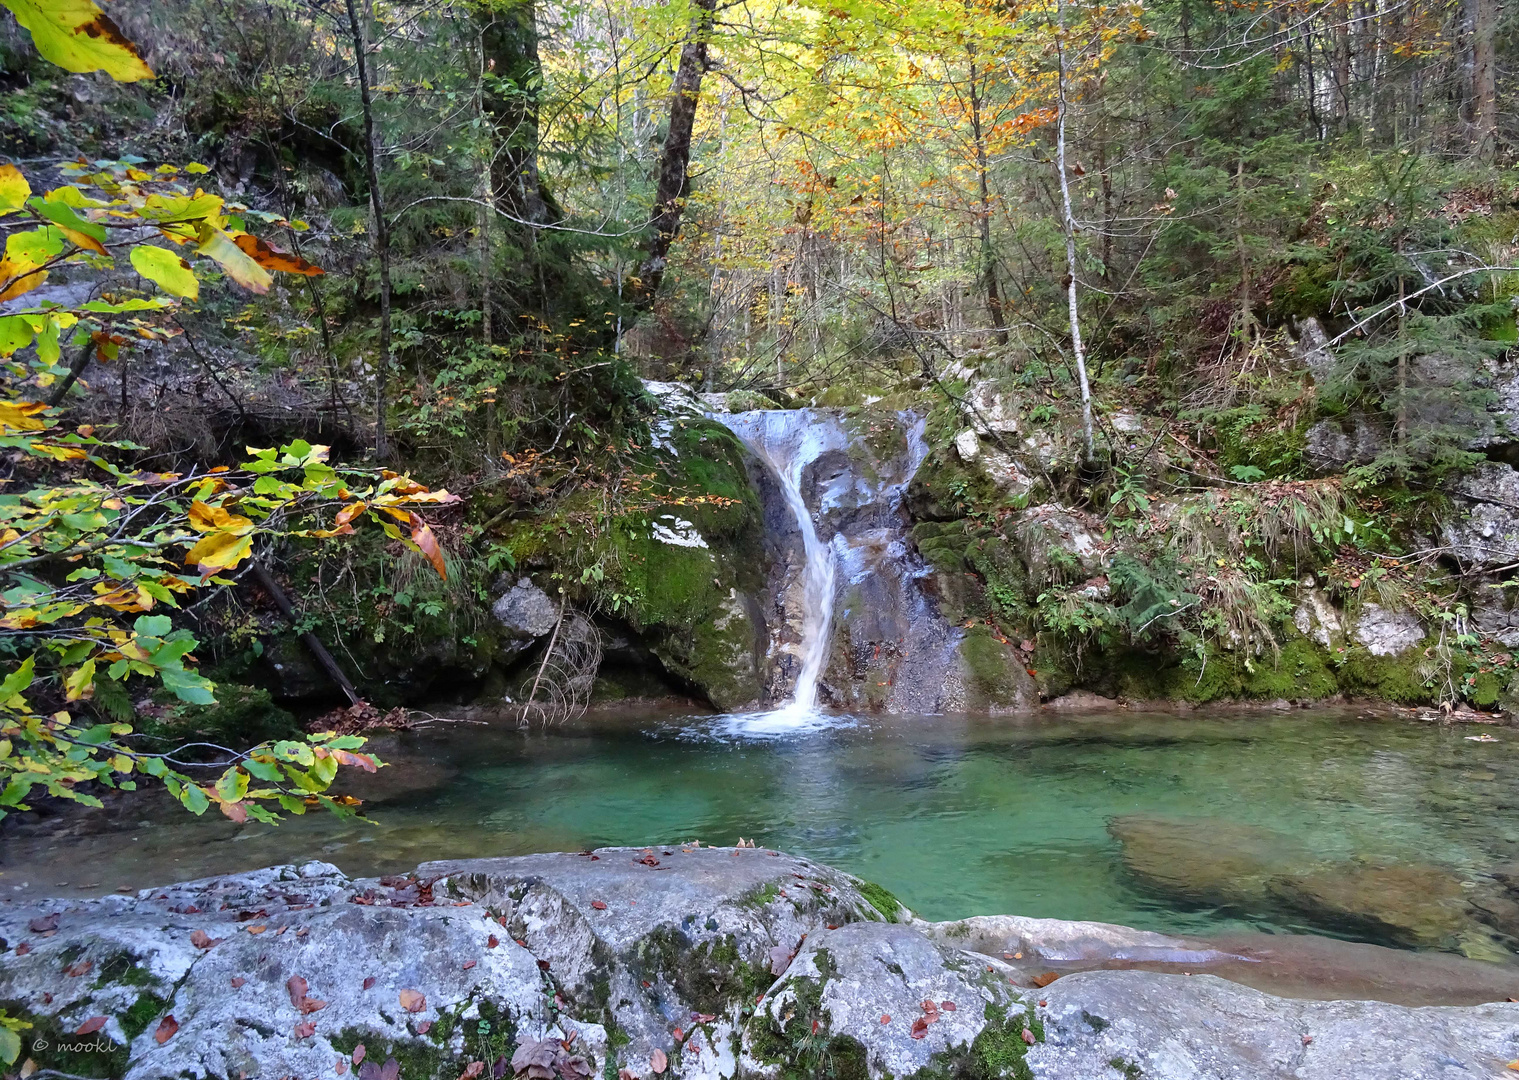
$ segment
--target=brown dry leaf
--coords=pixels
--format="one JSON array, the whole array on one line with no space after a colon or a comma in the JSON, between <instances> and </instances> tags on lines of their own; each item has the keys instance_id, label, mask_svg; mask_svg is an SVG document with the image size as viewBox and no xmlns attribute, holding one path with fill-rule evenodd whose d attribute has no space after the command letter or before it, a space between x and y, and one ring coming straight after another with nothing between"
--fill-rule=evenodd
<instances>
[{"instance_id":1,"label":"brown dry leaf","mask_svg":"<svg viewBox=\"0 0 1519 1080\"><path fill-rule=\"evenodd\" d=\"M399 993L399 1004L406 1012L417 1013L423 1011L426 1007L426 1000L424 995L413 989L402 989Z\"/></svg>"},{"instance_id":2,"label":"brown dry leaf","mask_svg":"<svg viewBox=\"0 0 1519 1080\"><path fill-rule=\"evenodd\" d=\"M926 1018L920 1017L913 1022L910 1032L912 1038L920 1040L926 1038L928 1026L928 1022Z\"/></svg>"},{"instance_id":3,"label":"brown dry leaf","mask_svg":"<svg viewBox=\"0 0 1519 1080\"><path fill-rule=\"evenodd\" d=\"M1031 1030L1025 1028L1022 1032L1023 1041L1028 1045L1033 1045L1035 1042L1035 1038Z\"/></svg>"},{"instance_id":4,"label":"brown dry leaf","mask_svg":"<svg viewBox=\"0 0 1519 1080\"><path fill-rule=\"evenodd\" d=\"M460 1076L459 1080L474 1080L484 1072L485 1068L485 1062L480 1060L476 1060L470 1062Z\"/></svg>"},{"instance_id":5,"label":"brown dry leaf","mask_svg":"<svg viewBox=\"0 0 1519 1080\"><path fill-rule=\"evenodd\" d=\"M22 942L17 946L15 951L18 956L23 956L28 954L31 950L30 944L26 942Z\"/></svg>"},{"instance_id":6,"label":"brown dry leaf","mask_svg":"<svg viewBox=\"0 0 1519 1080\"><path fill-rule=\"evenodd\" d=\"M618 1072L618 1080L639 1080L636 1074L632 1073L629 1069L621 1068Z\"/></svg>"},{"instance_id":7,"label":"brown dry leaf","mask_svg":"<svg viewBox=\"0 0 1519 1080\"><path fill-rule=\"evenodd\" d=\"M211 948L225 939L219 938L212 938L203 930L198 929L192 932L190 940L195 947L203 950Z\"/></svg>"},{"instance_id":8,"label":"brown dry leaf","mask_svg":"<svg viewBox=\"0 0 1519 1080\"><path fill-rule=\"evenodd\" d=\"M36 933L46 933L57 929L59 922L59 913L53 913L48 915L31 920L27 926L30 931Z\"/></svg>"},{"instance_id":9,"label":"brown dry leaf","mask_svg":"<svg viewBox=\"0 0 1519 1080\"><path fill-rule=\"evenodd\" d=\"M417 1034L422 1035L426 1035L431 1029L433 1025L433 1021L421 1021L416 1023L415 1028Z\"/></svg>"},{"instance_id":10,"label":"brown dry leaf","mask_svg":"<svg viewBox=\"0 0 1519 1080\"><path fill-rule=\"evenodd\" d=\"M263 933L268 929L266 925L261 924L259 925L251 926L247 927L247 933L254 935L258 935Z\"/></svg>"},{"instance_id":11,"label":"brown dry leaf","mask_svg":"<svg viewBox=\"0 0 1519 1080\"><path fill-rule=\"evenodd\" d=\"M493 949L500 945L499 938L494 935L489 935L486 948Z\"/></svg>"},{"instance_id":12,"label":"brown dry leaf","mask_svg":"<svg viewBox=\"0 0 1519 1080\"><path fill-rule=\"evenodd\" d=\"M477 966L477 961L473 960L468 960L462 966L462 970L468 970Z\"/></svg>"},{"instance_id":13,"label":"brown dry leaf","mask_svg":"<svg viewBox=\"0 0 1519 1080\"><path fill-rule=\"evenodd\" d=\"M352 1052L351 1058L352 1062L355 1066L363 1062L366 1052L366 1048L364 1044L358 1043Z\"/></svg>"},{"instance_id":14,"label":"brown dry leaf","mask_svg":"<svg viewBox=\"0 0 1519 1080\"><path fill-rule=\"evenodd\" d=\"M892 1018L891 1018L890 1014L885 1014L883 1013L880 1018L880 1023L883 1025L889 1024Z\"/></svg>"},{"instance_id":15,"label":"brown dry leaf","mask_svg":"<svg viewBox=\"0 0 1519 1080\"><path fill-rule=\"evenodd\" d=\"M279 252L264 241L248 233L239 233L232 238L237 247L265 269L305 276L316 276L324 274L323 269L309 262L298 255Z\"/></svg>"},{"instance_id":16,"label":"brown dry leaf","mask_svg":"<svg viewBox=\"0 0 1519 1080\"><path fill-rule=\"evenodd\" d=\"M376 977L366 977L363 982L362 987L363 990L369 990L376 984Z\"/></svg>"},{"instance_id":17,"label":"brown dry leaf","mask_svg":"<svg viewBox=\"0 0 1519 1080\"><path fill-rule=\"evenodd\" d=\"M340 1059L336 1063L333 1070L339 1075L345 1075L348 1069L348 1063L346 1059Z\"/></svg>"},{"instance_id":18,"label":"brown dry leaf","mask_svg":"<svg viewBox=\"0 0 1519 1080\"><path fill-rule=\"evenodd\" d=\"M664 1051L656 1048L652 1052L650 1056L650 1068L653 1073L658 1074L663 1074L668 1066L668 1058Z\"/></svg>"},{"instance_id":19,"label":"brown dry leaf","mask_svg":"<svg viewBox=\"0 0 1519 1080\"><path fill-rule=\"evenodd\" d=\"M231 978L230 983L233 989L240 989L246 982L246 978L239 976Z\"/></svg>"},{"instance_id":20,"label":"brown dry leaf","mask_svg":"<svg viewBox=\"0 0 1519 1080\"><path fill-rule=\"evenodd\" d=\"M307 993L309 988L307 982L303 977L296 975L287 980L287 988L292 1004L304 1015L319 1011L327 1007L328 1003L324 1000L308 998Z\"/></svg>"},{"instance_id":21,"label":"brown dry leaf","mask_svg":"<svg viewBox=\"0 0 1519 1080\"><path fill-rule=\"evenodd\" d=\"M303 1021L295 1026L294 1031L294 1037L298 1039L303 1039L312 1037L315 1033L316 1027L314 1021Z\"/></svg>"},{"instance_id":22,"label":"brown dry leaf","mask_svg":"<svg viewBox=\"0 0 1519 1080\"><path fill-rule=\"evenodd\" d=\"M176 1034L180 1027L174 1016L171 1014L164 1017L160 1022L155 1032L154 1037L155 1042L161 1045L166 1042Z\"/></svg>"},{"instance_id":23,"label":"brown dry leaf","mask_svg":"<svg viewBox=\"0 0 1519 1080\"><path fill-rule=\"evenodd\" d=\"M1048 986L1060 977L1059 973L1050 971L1035 976L1030 980L1034 986L1041 988Z\"/></svg>"},{"instance_id":24,"label":"brown dry leaf","mask_svg":"<svg viewBox=\"0 0 1519 1080\"><path fill-rule=\"evenodd\" d=\"M941 1002L939 1006L942 1011L951 1012L957 1011L957 1006L955 1002L946 1000Z\"/></svg>"},{"instance_id":25,"label":"brown dry leaf","mask_svg":"<svg viewBox=\"0 0 1519 1080\"><path fill-rule=\"evenodd\" d=\"M107 1017L103 1016L95 1016L87 1019L76 1029L75 1035L88 1035L99 1031L104 1027L107 1022Z\"/></svg>"},{"instance_id":26,"label":"brown dry leaf","mask_svg":"<svg viewBox=\"0 0 1519 1080\"><path fill-rule=\"evenodd\" d=\"M593 900L591 905L595 910L602 911L607 910L607 904L600 900Z\"/></svg>"},{"instance_id":27,"label":"brown dry leaf","mask_svg":"<svg viewBox=\"0 0 1519 1080\"><path fill-rule=\"evenodd\" d=\"M93 961L81 961L72 965L64 970L64 974L76 978L87 974L93 967Z\"/></svg>"}]
</instances>

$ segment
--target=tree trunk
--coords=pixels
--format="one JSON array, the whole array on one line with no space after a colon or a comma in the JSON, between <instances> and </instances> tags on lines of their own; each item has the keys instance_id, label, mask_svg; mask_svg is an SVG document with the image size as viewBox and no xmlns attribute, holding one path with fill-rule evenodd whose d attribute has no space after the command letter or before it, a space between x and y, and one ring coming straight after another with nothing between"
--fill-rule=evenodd
<instances>
[{"instance_id":1,"label":"tree trunk","mask_svg":"<svg viewBox=\"0 0 1519 1080\"><path fill-rule=\"evenodd\" d=\"M1496 156L1498 141L1495 40L1497 24L1499 20L1499 0L1474 0L1473 41L1473 75L1472 88L1475 150L1480 157L1490 161Z\"/></svg>"},{"instance_id":2,"label":"tree trunk","mask_svg":"<svg viewBox=\"0 0 1519 1080\"><path fill-rule=\"evenodd\" d=\"M1085 462L1090 464L1094 457L1093 421L1090 389L1085 360L1085 351L1080 331L1077 286L1078 265L1075 239L1077 227L1073 214L1066 160L1066 137L1068 108L1065 27L1064 22L1065 0L1057 0L1057 46L1059 67L1057 77L1057 162L1062 200L1062 226L1065 242L1067 265L1066 287L1072 347L1082 400L1083 445Z\"/></svg>"},{"instance_id":3,"label":"tree trunk","mask_svg":"<svg viewBox=\"0 0 1519 1080\"><path fill-rule=\"evenodd\" d=\"M534 0L483 0L476 9L484 67L480 103L494 132L494 150L491 161L491 182L498 209L527 224L551 224L563 215L541 179L537 161L539 126L538 96L542 80Z\"/></svg>"},{"instance_id":4,"label":"tree trunk","mask_svg":"<svg viewBox=\"0 0 1519 1080\"><path fill-rule=\"evenodd\" d=\"M992 323L994 340L999 344L1005 344L1010 340L997 278L995 253L992 246L990 225L991 211L988 174L989 169L985 137L982 126L980 87L978 81L980 74L974 58L974 47L967 45L971 58L969 68L969 92L970 118L974 143L979 202L977 210L981 251L980 256L988 314Z\"/></svg>"},{"instance_id":5,"label":"tree trunk","mask_svg":"<svg viewBox=\"0 0 1519 1080\"><path fill-rule=\"evenodd\" d=\"M699 102L701 83L709 65L708 51L716 0L692 0L695 11L687 37L682 47L675 77L672 83L668 129L661 154L646 251L631 292L632 301L640 310L651 307L667 265L668 252L680 228L685 200L689 190L689 165L693 130Z\"/></svg>"},{"instance_id":6,"label":"tree trunk","mask_svg":"<svg viewBox=\"0 0 1519 1080\"><path fill-rule=\"evenodd\" d=\"M380 290L380 313L379 346L375 376L376 422L375 453L377 460L386 460L391 456L386 423L387 399L386 384L391 364L392 331L389 226L385 216L377 166L377 148L374 130L373 110L367 61L367 42L353 0L346 0L360 92L364 129L364 157L374 223L375 248L379 264Z\"/></svg>"}]
</instances>

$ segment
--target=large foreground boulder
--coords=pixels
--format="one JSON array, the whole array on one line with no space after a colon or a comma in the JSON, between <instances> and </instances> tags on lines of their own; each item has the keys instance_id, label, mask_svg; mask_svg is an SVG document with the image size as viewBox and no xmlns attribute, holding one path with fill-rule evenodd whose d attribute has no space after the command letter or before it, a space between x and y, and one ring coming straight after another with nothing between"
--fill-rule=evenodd
<instances>
[{"instance_id":1,"label":"large foreground boulder","mask_svg":"<svg viewBox=\"0 0 1519 1080\"><path fill-rule=\"evenodd\" d=\"M952 924L919 924L884 890L823 866L761 849L711 849L687 845L425 864L411 875L351 880L325 862L282 867L93 900L0 903L0 1007L30 1023L25 1051L36 1067L75 1077L265 1080L346 1076L416 1080L515 1076L533 1080L782 1078L1126 1080L1492 1076L1519 1055L1519 1003L1442 1008L1282 999L1215 978L1137 971L1032 972L1026 961L1077 951L1116 960L1138 948L1190 966L1213 960L1184 943L1123 928L999 917Z\"/></svg>"}]
</instances>

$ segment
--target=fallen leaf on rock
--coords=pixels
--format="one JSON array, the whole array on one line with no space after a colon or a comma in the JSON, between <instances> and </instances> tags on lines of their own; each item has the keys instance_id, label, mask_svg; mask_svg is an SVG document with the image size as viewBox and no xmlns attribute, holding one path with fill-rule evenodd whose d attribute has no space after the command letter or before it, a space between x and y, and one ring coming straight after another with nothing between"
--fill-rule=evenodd
<instances>
[{"instance_id":1,"label":"fallen leaf on rock","mask_svg":"<svg viewBox=\"0 0 1519 1080\"><path fill-rule=\"evenodd\" d=\"M1025 1028L1022 1032L1022 1037L1024 1042L1029 1045L1033 1045L1035 1042L1035 1038L1031 1030Z\"/></svg>"},{"instance_id":2,"label":"fallen leaf on rock","mask_svg":"<svg viewBox=\"0 0 1519 1080\"><path fill-rule=\"evenodd\" d=\"M294 1031L294 1037L298 1039L303 1039L312 1037L315 1034L316 1028L314 1021L303 1021L295 1026Z\"/></svg>"},{"instance_id":3,"label":"fallen leaf on rock","mask_svg":"<svg viewBox=\"0 0 1519 1080\"><path fill-rule=\"evenodd\" d=\"M364 1044L360 1043L355 1046L351 1056L352 1063L356 1066L363 1062L366 1054L366 1048Z\"/></svg>"},{"instance_id":4,"label":"fallen leaf on rock","mask_svg":"<svg viewBox=\"0 0 1519 1080\"><path fill-rule=\"evenodd\" d=\"M212 938L203 930L198 929L192 932L190 939L193 946L200 949L209 949L220 943L224 939L218 938Z\"/></svg>"},{"instance_id":5,"label":"fallen leaf on rock","mask_svg":"<svg viewBox=\"0 0 1519 1080\"><path fill-rule=\"evenodd\" d=\"M247 932L251 934L256 935L264 933L267 929L267 925L260 924L260 925L247 926Z\"/></svg>"},{"instance_id":6,"label":"fallen leaf on rock","mask_svg":"<svg viewBox=\"0 0 1519 1080\"><path fill-rule=\"evenodd\" d=\"M663 1074L668 1066L668 1058L664 1051L656 1048L652 1052L650 1056L650 1068L653 1073L658 1074Z\"/></svg>"},{"instance_id":7,"label":"fallen leaf on rock","mask_svg":"<svg viewBox=\"0 0 1519 1080\"><path fill-rule=\"evenodd\" d=\"M422 1012L426 1007L426 1000L424 995L414 989L402 989L399 993L399 1004L405 1010L412 1013Z\"/></svg>"},{"instance_id":8,"label":"fallen leaf on rock","mask_svg":"<svg viewBox=\"0 0 1519 1080\"><path fill-rule=\"evenodd\" d=\"M48 915L31 920L27 926L30 931L36 933L44 933L56 930L59 922L59 916L56 912Z\"/></svg>"},{"instance_id":9,"label":"fallen leaf on rock","mask_svg":"<svg viewBox=\"0 0 1519 1080\"><path fill-rule=\"evenodd\" d=\"M369 990L376 984L376 977L367 977L363 980L362 989L365 990Z\"/></svg>"},{"instance_id":10,"label":"fallen leaf on rock","mask_svg":"<svg viewBox=\"0 0 1519 1080\"><path fill-rule=\"evenodd\" d=\"M15 951L18 956L23 956L29 953L32 950L30 944L26 942L22 942L16 947Z\"/></svg>"},{"instance_id":11,"label":"fallen leaf on rock","mask_svg":"<svg viewBox=\"0 0 1519 1080\"><path fill-rule=\"evenodd\" d=\"M473 960L468 960L462 966L462 970L468 970L477 966L477 961Z\"/></svg>"},{"instance_id":12,"label":"fallen leaf on rock","mask_svg":"<svg viewBox=\"0 0 1519 1080\"><path fill-rule=\"evenodd\" d=\"M618 1072L618 1080L639 1080L639 1077L626 1068L621 1068Z\"/></svg>"},{"instance_id":13,"label":"fallen leaf on rock","mask_svg":"<svg viewBox=\"0 0 1519 1080\"><path fill-rule=\"evenodd\" d=\"M339 1075L345 1075L348 1069L348 1063L346 1059L339 1059L334 1067L334 1071Z\"/></svg>"},{"instance_id":14,"label":"fallen leaf on rock","mask_svg":"<svg viewBox=\"0 0 1519 1080\"><path fill-rule=\"evenodd\" d=\"M1037 1005L1042 1008L1047 1007L1047 1000L1040 1000Z\"/></svg>"},{"instance_id":15,"label":"fallen leaf on rock","mask_svg":"<svg viewBox=\"0 0 1519 1080\"><path fill-rule=\"evenodd\" d=\"M154 1034L155 1042L161 1045L166 1042L176 1034L179 1029L179 1024L172 1014L164 1017L160 1022Z\"/></svg>"},{"instance_id":16,"label":"fallen leaf on rock","mask_svg":"<svg viewBox=\"0 0 1519 1080\"><path fill-rule=\"evenodd\" d=\"M303 977L296 975L287 980L287 989L292 1004L304 1015L325 1009L328 1004L325 1000L312 999L307 996L308 986L307 982Z\"/></svg>"},{"instance_id":17,"label":"fallen leaf on rock","mask_svg":"<svg viewBox=\"0 0 1519 1080\"><path fill-rule=\"evenodd\" d=\"M537 959L537 965L540 969L545 971L550 970L551 964L549 960L545 959Z\"/></svg>"},{"instance_id":18,"label":"fallen leaf on rock","mask_svg":"<svg viewBox=\"0 0 1519 1080\"><path fill-rule=\"evenodd\" d=\"M1060 977L1058 973L1054 972L1047 972L1034 976L1031 980L1032 984L1039 988L1043 988L1049 985L1055 981Z\"/></svg>"},{"instance_id":19,"label":"fallen leaf on rock","mask_svg":"<svg viewBox=\"0 0 1519 1080\"><path fill-rule=\"evenodd\" d=\"M86 1035L94 1033L102 1029L107 1022L107 1017L103 1016L95 1016L87 1019L76 1029L75 1035Z\"/></svg>"},{"instance_id":20,"label":"fallen leaf on rock","mask_svg":"<svg viewBox=\"0 0 1519 1080\"><path fill-rule=\"evenodd\" d=\"M416 1033L420 1035L427 1035L433 1025L433 1021L420 1021L415 1026Z\"/></svg>"},{"instance_id":21,"label":"fallen leaf on rock","mask_svg":"<svg viewBox=\"0 0 1519 1080\"><path fill-rule=\"evenodd\" d=\"M921 1007L923 1011L931 1016L939 1011L938 1006L933 1000L926 1000L921 1003Z\"/></svg>"},{"instance_id":22,"label":"fallen leaf on rock","mask_svg":"<svg viewBox=\"0 0 1519 1080\"><path fill-rule=\"evenodd\" d=\"M485 1062L480 1060L476 1060L469 1063L461 1074L459 1080L473 1080L481 1075L485 1069Z\"/></svg>"},{"instance_id":23,"label":"fallen leaf on rock","mask_svg":"<svg viewBox=\"0 0 1519 1080\"><path fill-rule=\"evenodd\" d=\"M680 1026L673 1029L673 1036L676 1043L684 1042L684 1031Z\"/></svg>"},{"instance_id":24,"label":"fallen leaf on rock","mask_svg":"<svg viewBox=\"0 0 1519 1080\"><path fill-rule=\"evenodd\" d=\"M72 965L64 970L64 974L73 977L79 977L88 973L93 967L93 961L81 961Z\"/></svg>"},{"instance_id":25,"label":"fallen leaf on rock","mask_svg":"<svg viewBox=\"0 0 1519 1080\"><path fill-rule=\"evenodd\" d=\"M498 938L494 935L488 936L487 948L492 949L498 947L500 943Z\"/></svg>"},{"instance_id":26,"label":"fallen leaf on rock","mask_svg":"<svg viewBox=\"0 0 1519 1080\"><path fill-rule=\"evenodd\" d=\"M605 902L600 900L593 900L591 904L592 908L599 911L607 910L607 906Z\"/></svg>"},{"instance_id":27,"label":"fallen leaf on rock","mask_svg":"<svg viewBox=\"0 0 1519 1080\"><path fill-rule=\"evenodd\" d=\"M911 1038L920 1040L926 1038L928 1022L925 1018L920 1017L914 1021L910 1031Z\"/></svg>"},{"instance_id":28,"label":"fallen leaf on rock","mask_svg":"<svg viewBox=\"0 0 1519 1080\"><path fill-rule=\"evenodd\" d=\"M1314 1041L1312 1036L1308 1035L1302 1035L1302 1044L1306 1046L1310 1045Z\"/></svg>"},{"instance_id":29,"label":"fallen leaf on rock","mask_svg":"<svg viewBox=\"0 0 1519 1080\"><path fill-rule=\"evenodd\" d=\"M714 1022L716 1018L715 1014L697 1013L692 1013L692 1019L695 1023L702 1024L708 1024Z\"/></svg>"},{"instance_id":30,"label":"fallen leaf on rock","mask_svg":"<svg viewBox=\"0 0 1519 1080\"><path fill-rule=\"evenodd\" d=\"M939 1007L942 1011L951 1012L957 1011L957 1006L955 1002L946 1000L941 1002Z\"/></svg>"},{"instance_id":31,"label":"fallen leaf on rock","mask_svg":"<svg viewBox=\"0 0 1519 1080\"><path fill-rule=\"evenodd\" d=\"M880 1018L880 1023L883 1025L890 1024L892 1017L888 1014L882 1014Z\"/></svg>"},{"instance_id":32,"label":"fallen leaf on rock","mask_svg":"<svg viewBox=\"0 0 1519 1080\"><path fill-rule=\"evenodd\" d=\"M233 989L240 989L246 982L246 978L239 976L231 977L230 984Z\"/></svg>"}]
</instances>

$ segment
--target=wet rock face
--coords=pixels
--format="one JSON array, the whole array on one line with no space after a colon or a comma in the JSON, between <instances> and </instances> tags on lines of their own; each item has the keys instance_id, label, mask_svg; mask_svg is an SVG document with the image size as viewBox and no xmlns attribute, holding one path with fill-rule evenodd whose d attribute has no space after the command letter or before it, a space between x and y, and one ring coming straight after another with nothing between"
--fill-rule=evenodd
<instances>
[{"instance_id":1,"label":"wet rock face","mask_svg":"<svg viewBox=\"0 0 1519 1080\"><path fill-rule=\"evenodd\" d=\"M931 572L909 540L904 495L925 454L921 420L909 414L809 409L737 414L724 420L744 439L760 444L775 466L796 468L797 486L813 518L819 539L831 548L836 568L831 650L821 687L823 700L840 707L872 711L922 713L945 711L964 706L962 667L957 651L961 631L942 617L930 586ZM799 669L804 610L802 537L775 477L763 469L754 479L765 507L766 529L775 559L766 614L769 634L766 681L772 701L789 695Z\"/></svg>"},{"instance_id":2,"label":"wet rock face","mask_svg":"<svg viewBox=\"0 0 1519 1080\"><path fill-rule=\"evenodd\" d=\"M491 606L491 613L503 632L499 650L503 659L508 660L529 648L539 639L551 633L559 617L560 609L558 603L525 576L509 584L506 580L498 581L496 589L500 594Z\"/></svg>"}]
</instances>

